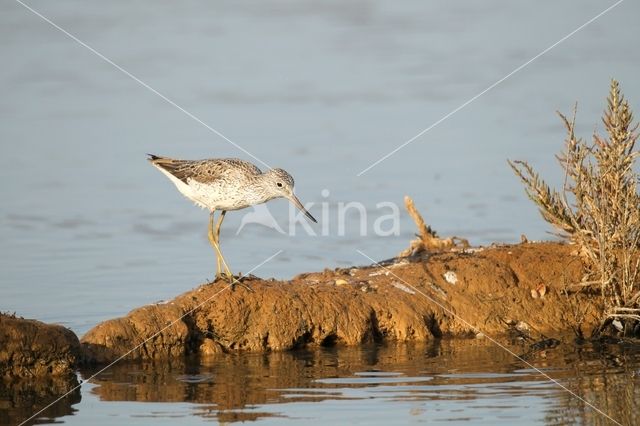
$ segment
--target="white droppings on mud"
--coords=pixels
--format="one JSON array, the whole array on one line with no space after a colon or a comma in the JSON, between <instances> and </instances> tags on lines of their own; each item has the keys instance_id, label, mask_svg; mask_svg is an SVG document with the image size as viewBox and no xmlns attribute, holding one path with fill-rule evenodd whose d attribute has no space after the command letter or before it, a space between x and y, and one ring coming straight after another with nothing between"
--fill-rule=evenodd
<instances>
[{"instance_id":1,"label":"white droppings on mud","mask_svg":"<svg viewBox=\"0 0 640 426\"><path fill-rule=\"evenodd\" d=\"M380 271L373 272L367 275L370 277L377 276L379 276L383 275L388 276L389 275L389 271L382 270L378 270Z\"/></svg>"},{"instance_id":2,"label":"white droppings on mud","mask_svg":"<svg viewBox=\"0 0 640 426\"><path fill-rule=\"evenodd\" d=\"M416 292L410 288L405 285L395 281L391 284L395 287L407 293L412 294L416 294Z\"/></svg>"},{"instance_id":3,"label":"white droppings on mud","mask_svg":"<svg viewBox=\"0 0 640 426\"><path fill-rule=\"evenodd\" d=\"M454 285L458 282L458 278L455 272L451 271L447 271L443 276L446 281L451 284Z\"/></svg>"}]
</instances>

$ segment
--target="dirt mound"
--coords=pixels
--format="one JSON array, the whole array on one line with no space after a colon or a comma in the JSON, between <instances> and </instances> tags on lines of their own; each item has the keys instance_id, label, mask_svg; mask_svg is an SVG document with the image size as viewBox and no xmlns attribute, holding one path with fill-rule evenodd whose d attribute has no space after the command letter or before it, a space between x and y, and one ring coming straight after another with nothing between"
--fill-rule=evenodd
<instances>
[{"instance_id":1,"label":"dirt mound","mask_svg":"<svg viewBox=\"0 0 640 426\"><path fill-rule=\"evenodd\" d=\"M61 326L45 324L39 321L26 319L0 313L0 378L35 378L49 376L59 376L72 374L80 358L81 348L78 338L72 331Z\"/></svg>"},{"instance_id":2,"label":"dirt mound","mask_svg":"<svg viewBox=\"0 0 640 426\"><path fill-rule=\"evenodd\" d=\"M192 353L207 354L243 350L259 351L284 350L309 345L359 344L370 341L424 341L443 336L474 336L480 331L486 334L503 334L517 323L519 329L550 334L567 331L566 305L560 290L567 284L579 281L582 274L582 265L579 258L573 255L571 246L553 243L539 243L497 247L461 253L444 253L416 259L389 263L385 265L302 274L289 281L265 280L249 277L243 282L256 291L250 292L240 286L231 292L224 282L203 285L179 296L170 302L145 306L134 310L125 317L103 322L88 332L82 339L87 357L98 362L105 362L126 354L130 359L149 359L180 356ZM595 305L586 299L580 302L588 308L587 325L595 323ZM543 297L531 291L544 288Z\"/></svg>"}]
</instances>

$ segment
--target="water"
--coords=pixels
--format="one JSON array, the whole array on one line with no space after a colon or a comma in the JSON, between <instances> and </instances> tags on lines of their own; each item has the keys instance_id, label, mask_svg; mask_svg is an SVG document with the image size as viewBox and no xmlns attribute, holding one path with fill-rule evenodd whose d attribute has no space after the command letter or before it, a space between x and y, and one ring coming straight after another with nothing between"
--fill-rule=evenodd
<instances>
[{"instance_id":1,"label":"water","mask_svg":"<svg viewBox=\"0 0 640 426\"><path fill-rule=\"evenodd\" d=\"M57 405L57 411L40 419L71 424L202 424L256 421L262 424L419 424L424 423L525 424L614 424L605 417L593 411L580 400L487 341L441 341L428 344L369 346L361 348L328 348L285 353L224 355L208 359L169 363L117 365L84 386L81 393ZM640 409L640 353L612 348L575 347L571 344L528 358L533 365L623 424L638 424ZM509 348L519 354L526 350L523 346L515 344ZM18 411L24 420L30 410ZM94 371L82 371L81 376L86 378Z\"/></svg>"},{"instance_id":2,"label":"water","mask_svg":"<svg viewBox=\"0 0 640 426\"><path fill-rule=\"evenodd\" d=\"M383 201L402 205L403 195L410 194L428 221L440 234L467 237L475 244L518 241L522 232L532 239L549 239L548 229L506 163L507 158L526 158L555 184L562 179L553 155L561 146L564 134L554 110L569 112L575 100L580 102L579 131L587 137L598 123L610 77L617 76L636 110L640 104L637 64L640 55L627 41L637 38L637 3L625 2L362 176L359 172L603 10L602 1L522 4L411 1L392 5L385 2L248 2L118 2L100 3L61 0L57 2L30 1L37 10L270 165L284 167L296 177L299 196L321 221L312 237L301 224L288 236L259 225L248 225L236 236L244 212L228 214L223 231L223 249L235 271L248 271L280 249L283 253L254 272L259 276L286 278L300 272L370 262L355 250L380 259L391 257L406 247L416 228L402 208L399 235L376 236L373 221L390 210L375 206ZM81 334L96 323L145 303L170 298L212 276L215 259L206 239L206 214L181 197L169 181L145 162L147 152L186 158L237 156L252 159L13 1L0 5L0 88L0 231L1 309L64 324ZM361 202L367 210L366 235L361 236L359 213L346 214L345 235L338 235L338 202ZM287 202L281 199L268 204L283 230L289 230Z\"/></svg>"},{"instance_id":3,"label":"water","mask_svg":"<svg viewBox=\"0 0 640 426\"><path fill-rule=\"evenodd\" d=\"M229 213L222 233L223 249L234 270L247 272L280 249L283 253L253 272L259 276L286 278L303 271L369 263L356 249L374 258L389 258L405 248L416 229L402 210L398 235L382 236L373 233L375 219L390 212L375 206L384 201L401 205L404 194L411 195L429 223L443 235L467 237L475 244L518 241L523 232L531 239L548 239L548 230L506 164L506 158L527 159L555 185L563 179L553 156L560 148L564 134L554 110L568 111L579 100L578 132L587 137L598 125L610 77L618 77L636 112L640 110L640 82L637 78L638 51L631 42L640 36L636 21L639 4L626 1L363 175L358 173L608 7L601 1L534 2L403 2L399 4L379 1L329 2L103 2L34 0L28 4L270 165L284 167L296 177L298 195L321 221L312 237L301 224L289 236L258 225L248 225L236 236L244 212ZM206 213L192 206L144 159L147 152L185 158L250 157L141 86L21 6L10 0L0 4L0 200L0 309L65 325L81 335L99 321L122 315L137 306L174 296L212 277L215 259L206 239ZM338 202L361 202L367 212L366 235L361 235L358 213L347 215L344 235L339 235ZM289 230L287 202L281 200L269 204L282 229Z\"/></svg>"}]
</instances>

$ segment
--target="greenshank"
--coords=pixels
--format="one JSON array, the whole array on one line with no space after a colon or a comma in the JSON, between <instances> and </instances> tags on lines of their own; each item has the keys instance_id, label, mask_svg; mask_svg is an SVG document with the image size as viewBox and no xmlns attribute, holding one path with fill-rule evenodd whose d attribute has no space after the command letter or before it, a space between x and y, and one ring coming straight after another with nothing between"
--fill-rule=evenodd
<instances>
[{"instance_id":1,"label":"greenshank","mask_svg":"<svg viewBox=\"0 0 640 426\"><path fill-rule=\"evenodd\" d=\"M263 173L258 167L246 161L230 158L220 159L186 160L175 159L148 154L148 161L170 179L181 193L200 207L208 209L210 213L208 231L209 241L215 251L217 264L216 280L225 276L233 283L235 279L222 254L220 247L220 229L227 211L236 210L263 203L276 198L286 198L305 214L312 222L318 222L305 208L294 193L294 178L282 168L271 169ZM222 211L215 225L214 214L217 210Z\"/></svg>"}]
</instances>

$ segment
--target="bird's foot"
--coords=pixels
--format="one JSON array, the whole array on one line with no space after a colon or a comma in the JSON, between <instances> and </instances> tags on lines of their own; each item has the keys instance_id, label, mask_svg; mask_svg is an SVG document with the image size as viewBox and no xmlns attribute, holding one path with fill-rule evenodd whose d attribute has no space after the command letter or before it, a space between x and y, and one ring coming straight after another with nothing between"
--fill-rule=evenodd
<instances>
[{"instance_id":1,"label":"bird's foot","mask_svg":"<svg viewBox=\"0 0 640 426\"><path fill-rule=\"evenodd\" d=\"M217 282L220 280L225 281L231 283L234 281L235 277L226 273L223 273L217 272L213 281L213 282Z\"/></svg>"},{"instance_id":2,"label":"bird's foot","mask_svg":"<svg viewBox=\"0 0 640 426\"><path fill-rule=\"evenodd\" d=\"M217 273L214 282L216 282L219 280L225 281L229 283L232 291L235 290L236 285L239 285L249 291L254 293L254 290L242 282L247 277L240 275L236 276L226 273Z\"/></svg>"}]
</instances>

